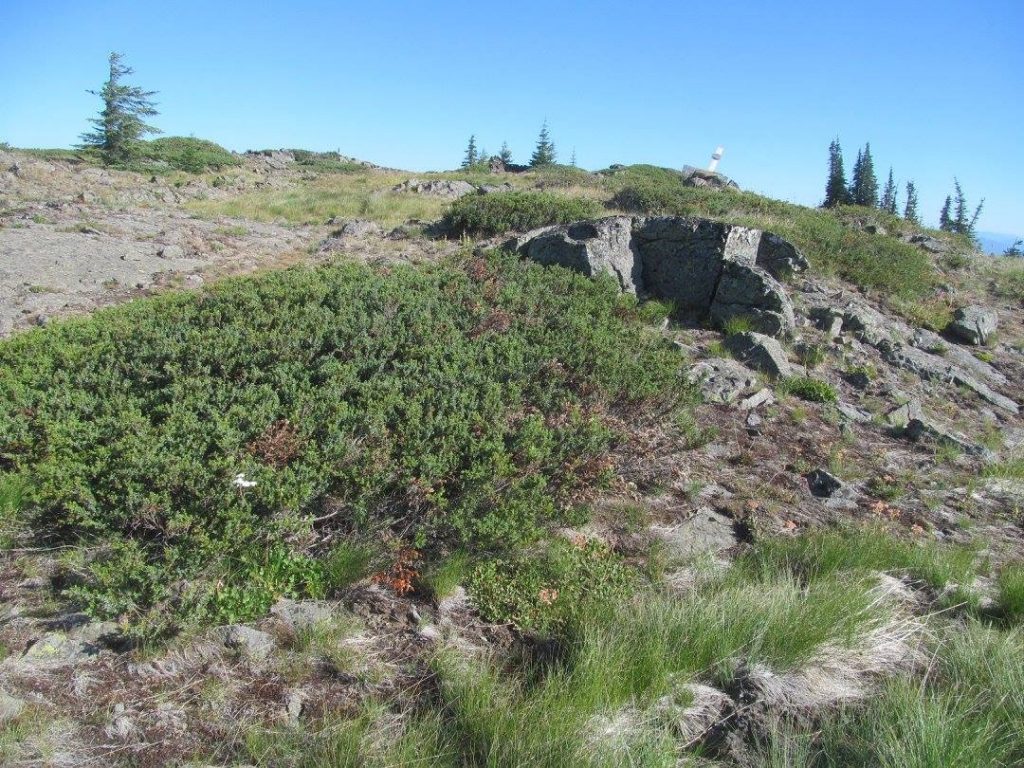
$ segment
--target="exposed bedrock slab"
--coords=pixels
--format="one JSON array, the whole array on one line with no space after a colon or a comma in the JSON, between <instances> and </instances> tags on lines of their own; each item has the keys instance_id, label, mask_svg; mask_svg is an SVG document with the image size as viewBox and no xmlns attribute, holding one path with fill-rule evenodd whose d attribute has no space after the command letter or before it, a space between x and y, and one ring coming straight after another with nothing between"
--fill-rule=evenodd
<instances>
[{"instance_id":1,"label":"exposed bedrock slab","mask_svg":"<svg viewBox=\"0 0 1024 768\"><path fill-rule=\"evenodd\" d=\"M748 318L756 330L773 335L788 333L794 328L793 307L785 290L776 278L807 268L807 262L793 245L770 233L698 218L665 216L657 217L629 217L617 216L536 230L507 243L511 248L540 263L562 265L592 276L610 273L623 291L670 301L679 311L722 324L739 314Z\"/></svg>"}]
</instances>

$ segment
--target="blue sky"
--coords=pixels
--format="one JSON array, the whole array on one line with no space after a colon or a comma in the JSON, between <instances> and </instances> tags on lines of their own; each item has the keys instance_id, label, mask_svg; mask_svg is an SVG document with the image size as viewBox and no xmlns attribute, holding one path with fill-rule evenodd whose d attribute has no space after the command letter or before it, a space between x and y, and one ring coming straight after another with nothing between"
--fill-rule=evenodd
<instances>
[{"instance_id":1,"label":"blue sky","mask_svg":"<svg viewBox=\"0 0 1024 768\"><path fill-rule=\"evenodd\" d=\"M922 213L932 224L957 175L971 203L987 198L980 229L1024 234L1024 0L824 3L635 1L574 3L366 2L118 2L107 0L0 0L0 139L18 146L71 146L100 104L84 91L102 85L109 51L121 51L136 72L131 82L160 92L158 125L165 133L210 138L232 149L291 147L331 150L414 171L457 166L470 132L492 153L506 140L519 160L527 158L545 117L563 161L575 147L579 164L595 170L613 163L704 164L717 143L727 148L720 169L749 189L813 206L823 197L828 143L839 136L849 168L859 146L869 140L882 181L892 164L898 181L913 179L920 190Z\"/></svg>"}]
</instances>

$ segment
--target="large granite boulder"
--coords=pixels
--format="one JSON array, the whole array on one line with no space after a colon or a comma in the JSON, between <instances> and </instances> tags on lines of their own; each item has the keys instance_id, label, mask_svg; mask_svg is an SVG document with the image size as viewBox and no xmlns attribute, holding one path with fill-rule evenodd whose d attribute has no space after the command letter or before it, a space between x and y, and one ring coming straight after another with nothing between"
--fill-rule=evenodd
<instances>
[{"instance_id":1,"label":"large granite boulder","mask_svg":"<svg viewBox=\"0 0 1024 768\"><path fill-rule=\"evenodd\" d=\"M954 318L947 328L947 332L958 340L974 345L984 345L991 338L998 328L998 316L994 309L973 305L957 309L954 314Z\"/></svg>"},{"instance_id":2,"label":"large granite boulder","mask_svg":"<svg viewBox=\"0 0 1024 768\"><path fill-rule=\"evenodd\" d=\"M612 217L593 221L583 221L571 225L551 227L529 233L518 246L519 252L533 260L546 265L554 264L570 268L592 277L602 274L610 274L615 277L622 291L636 294L643 293L641 264L632 235L632 219L628 217Z\"/></svg>"},{"instance_id":3,"label":"large granite boulder","mask_svg":"<svg viewBox=\"0 0 1024 768\"><path fill-rule=\"evenodd\" d=\"M793 306L778 279L806 268L807 262L792 244L767 232L698 218L666 216L652 217L631 217L617 216L536 230L507 243L507 247L541 263L566 266L588 275L612 274L624 291L672 302L679 313L723 324L739 314L749 319L755 330L775 336L791 333L794 326Z\"/></svg>"}]
</instances>

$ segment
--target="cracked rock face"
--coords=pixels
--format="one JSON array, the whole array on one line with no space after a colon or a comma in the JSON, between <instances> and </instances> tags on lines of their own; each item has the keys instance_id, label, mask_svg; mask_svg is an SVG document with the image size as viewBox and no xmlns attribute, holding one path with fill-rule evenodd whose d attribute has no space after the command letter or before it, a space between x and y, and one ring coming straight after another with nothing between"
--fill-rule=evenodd
<instances>
[{"instance_id":1,"label":"cracked rock face","mask_svg":"<svg viewBox=\"0 0 1024 768\"><path fill-rule=\"evenodd\" d=\"M623 291L670 301L681 312L722 324L737 316L746 316L757 330L775 336L791 333L794 326L793 305L777 278L806 268L807 262L792 244L768 232L696 218L666 216L654 217L630 217L618 216L535 230L508 244L512 249L540 263L566 266L589 276L612 274Z\"/></svg>"}]
</instances>

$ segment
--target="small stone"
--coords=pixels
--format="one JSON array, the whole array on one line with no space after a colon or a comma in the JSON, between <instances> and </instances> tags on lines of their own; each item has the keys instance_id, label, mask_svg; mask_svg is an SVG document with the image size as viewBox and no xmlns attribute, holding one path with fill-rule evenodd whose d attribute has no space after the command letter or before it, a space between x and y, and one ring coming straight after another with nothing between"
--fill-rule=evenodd
<instances>
[{"instance_id":1,"label":"small stone","mask_svg":"<svg viewBox=\"0 0 1024 768\"><path fill-rule=\"evenodd\" d=\"M729 336L724 344L742 363L775 377L785 377L792 375L792 367L788 360L784 349L777 339L762 334L751 332L745 332Z\"/></svg>"},{"instance_id":2,"label":"small stone","mask_svg":"<svg viewBox=\"0 0 1024 768\"><path fill-rule=\"evenodd\" d=\"M224 646L245 656L258 660L265 659L273 650L276 644L273 638L268 634L244 625L230 625L219 629L219 633Z\"/></svg>"},{"instance_id":3,"label":"small stone","mask_svg":"<svg viewBox=\"0 0 1024 768\"><path fill-rule=\"evenodd\" d=\"M162 258L175 260L184 258L185 254L184 250L181 246L171 244L162 246L157 252L158 257Z\"/></svg>"},{"instance_id":4,"label":"small stone","mask_svg":"<svg viewBox=\"0 0 1024 768\"><path fill-rule=\"evenodd\" d=\"M774 401L774 396L772 390L768 388L762 388L757 392L741 401L737 406L742 410L752 410L762 405L770 403Z\"/></svg>"},{"instance_id":5,"label":"small stone","mask_svg":"<svg viewBox=\"0 0 1024 768\"><path fill-rule=\"evenodd\" d=\"M843 488L843 483L833 475L825 470L821 469L817 469L807 475L807 480L809 489L814 496L821 498L830 498Z\"/></svg>"},{"instance_id":6,"label":"small stone","mask_svg":"<svg viewBox=\"0 0 1024 768\"><path fill-rule=\"evenodd\" d=\"M270 608L270 613L277 618L290 629L300 631L311 629L318 625L330 622L334 614L331 605L325 602L310 600L298 601L282 598Z\"/></svg>"}]
</instances>

